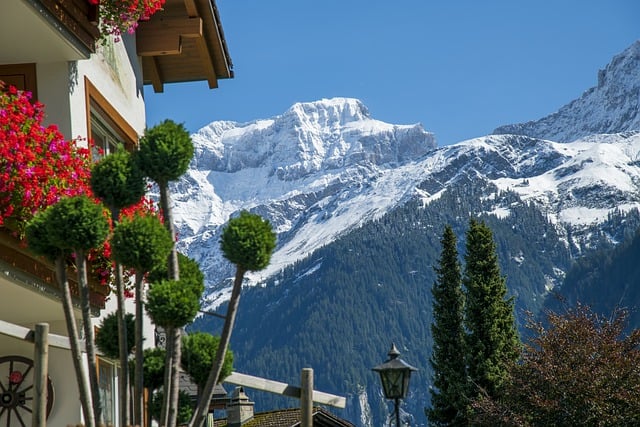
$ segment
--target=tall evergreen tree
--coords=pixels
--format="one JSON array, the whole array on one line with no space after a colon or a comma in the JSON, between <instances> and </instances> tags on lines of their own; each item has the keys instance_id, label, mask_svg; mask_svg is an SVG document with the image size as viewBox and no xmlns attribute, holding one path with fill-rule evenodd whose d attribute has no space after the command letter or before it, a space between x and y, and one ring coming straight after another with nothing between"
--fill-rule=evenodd
<instances>
[{"instance_id":1,"label":"tall evergreen tree","mask_svg":"<svg viewBox=\"0 0 640 427\"><path fill-rule=\"evenodd\" d=\"M457 239L450 225L446 225L441 241L442 250L438 265L435 269L436 279L432 287L433 305L433 322L431 326L433 341L433 351L430 361L433 371L433 386L431 390L431 407L427 411L430 425L435 426L463 425L468 402L466 396L465 341L463 322L464 298L462 287L461 265L458 258Z\"/></svg>"},{"instance_id":2,"label":"tall evergreen tree","mask_svg":"<svg viewBox=\"0 0 640 427\"><path fill-rule=\"evenodd\" d=\"M515 323L513 298L507 298L506 280L501 274L496 251L496 247L491 230L485 223L471 218L466 236L466 249L463 282L466 292L465 313L467 372L469 380L469 397L472 398L478 395L481 391L492 397L499 396L502 387L508 377L507 366L518 358L520 345Z\"/></svg>"}]
</instances>

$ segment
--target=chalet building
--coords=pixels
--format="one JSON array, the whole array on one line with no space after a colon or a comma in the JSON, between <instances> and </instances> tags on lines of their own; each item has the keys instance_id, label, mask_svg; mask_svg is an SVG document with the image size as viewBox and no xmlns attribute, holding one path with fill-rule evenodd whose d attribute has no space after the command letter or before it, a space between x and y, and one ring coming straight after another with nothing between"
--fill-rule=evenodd
<instances>
[{"instance_id":1,"label":"chalet building","mask_svg":"<svg viewBox=\"0 0 640 427\"><path fill-rule=\"evenodd\" d=\"M233 78L233 71L217 9L214 0L167 0L164 9L139 25L135 34L124 34L119 42L111 36L102 38L97 25L101 10L89 0L1 0L0 5L0 80L32 93L34 98L45 105L46 124L56 124L67 139L90 138L107 153L119 143L134 148L146 127L144 89L162 92L165 84L192 81L206 81L209 88L216 88L220 79ZM58 286L55 279L53 266L30 254L9 231L0 226L0 425L11 427L32 424L29 391L17 391L11 382L19 375L23 386L28 390L34 349L31 338L36 323L47 322L50 328L48 368L52 387L47 426L59 427L81 423L81 411ZM106 424L118 425L117 389L118 365L101 357L98 363ZM103 287L94 286L90 296L96 326L105 314L113 310L116 298L109 299ZM152 325L146 324L146 332L153 333ZM147 343L152 346L153 338L148 336ZM82 319L78 308L77 318Z\"/></svg>"},{"instance_id":2,"label":"chalet building","mask_svg":"<svg viewBox=\"0 0 640 427\"><path fill-rule=\"evenodd\" d=\"M258 413L254 413L254 405L245 393L243 387L237 387L233 390L226 408L226 418L214 420L213 427L301 427L301 408L284 409ZM353 424L336 416L330 412L320 407L314 407L312 413L312 422L314 427L354 427Z\"/></svg>"}]
</instances>

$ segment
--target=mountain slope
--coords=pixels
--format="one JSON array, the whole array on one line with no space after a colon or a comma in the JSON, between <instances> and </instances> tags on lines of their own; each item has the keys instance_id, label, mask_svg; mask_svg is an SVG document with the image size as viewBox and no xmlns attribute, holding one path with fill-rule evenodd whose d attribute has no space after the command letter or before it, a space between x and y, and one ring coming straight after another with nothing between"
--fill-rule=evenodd
<instances>
[{"instance_id":1,"label":"mountain slope","mask_svg":"<svg viewBox=\"0 0 640 427\"><path fill-rule=\"evenodd\" d=\"M635 234L640 218L640 130L637 113L637 43L610 63L597 86L556 114L531 124L506 126L510 131L436 148L433 136L419 125L403 126L376 122L358 100L342 98L295 105L281 116L249 123L214 122L193 136L197 154L186 177L172 187L176 201L181 250L199 262L207 278L206 308L222 311L233 267L222 258L217 245L220 228L229 217L246 208L267 217L278 231L278 246L270 268L248 278L246 287L232 341L237 370L281 381L297 382L301 367L314 367L317 389L349 396L345 417L364 427L383 425L387 410L370 367L382 361L391 341L398 343L403 358L420 369L403 410L413 425L426 425L422 409L428 404L431 304L430 289L444 223L452 224L462 246L469 216L479 216L493 229L501 265L521 323L526 311L538 312L561 286L575 261L597 251L607 251ZM251 394L260 409L296 404L271 397ZM216 332L221 320L202 316L193 327Z\"/></svg>"},{"instance_id":2,"label":"mountain slope","mask_svg":"<svg viewBox=\"0 0 640 427\"><path fill-rule=\"evenodd\" d=\"M189 170L173 188L180 250L197 259L207 277L211 292L209 299L214 306L226 296L224 279L232 275L231 268L222 258L217 247L220 227L233 214L243 209L252 210L269 219L278 233L279 245L269 268L263 275L268 275L330 242L343 232L379 216L411 195L414 186L413 159L424 155L435 148L434 136L419 125L391 125L371 118L366 108L360 101L344 98L296 104L281 116L249 123L215 122L193 135L196 153Z\"/></svg>"},{"instance_id":3,"label":"mountain slope","mask_svg":"<svg viewBox=\"0 0 640 427\"><path fill-rule=\"evenodd\" d=\"M589 89L579 98L564 106L554 113L539 120L499 127L492 132L496 134L516 134L562 142L569 142L579 138L595 134L617 133L636 130L640 130L640 41L636 41L623 52L615 56L605 69L598 71L598 85Z\"/></svg>"}]
</instances>

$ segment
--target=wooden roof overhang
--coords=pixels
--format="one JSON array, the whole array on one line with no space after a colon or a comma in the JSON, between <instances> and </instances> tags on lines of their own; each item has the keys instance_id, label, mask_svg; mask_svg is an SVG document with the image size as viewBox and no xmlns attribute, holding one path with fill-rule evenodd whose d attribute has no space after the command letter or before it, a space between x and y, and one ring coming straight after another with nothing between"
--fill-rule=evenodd
<instances>
[{"instance_id":1,"label":"wooden roof overhang","mask_svg":"<svg viewBox=\"0 0 640 427\"><path fill-rule=\"evenodd\" d=\"M156 13L147 21L140 23L136 31L137 54L142 58L144 84L152 84L155 92L163 92L164 84L194 81L207 81L209 88L217 88L219 79L233 78L233 68L227 47L218 11L214 0L166 0L163 10Z\"/></svg>"}]
</instances>

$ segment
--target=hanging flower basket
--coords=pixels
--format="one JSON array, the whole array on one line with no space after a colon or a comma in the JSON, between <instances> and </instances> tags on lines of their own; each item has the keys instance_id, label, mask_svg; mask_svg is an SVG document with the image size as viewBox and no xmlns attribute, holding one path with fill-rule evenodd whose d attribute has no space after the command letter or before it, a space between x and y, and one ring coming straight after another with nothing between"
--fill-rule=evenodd
<instances>
[{"instance_id":1,"label":"hanging flower basket","mask_svg":"<svg viewBox=\"0 0 640 427\"><path fill-rule=\"evenodd\" d=\"M97 6L98 11L99 24L103 35L114 35L117 41L122 34L133 34L138 26L138 22L147 20L155 13L163 8L166 0L87 0L89 4Z\"/></svg>"}]
</instances>

